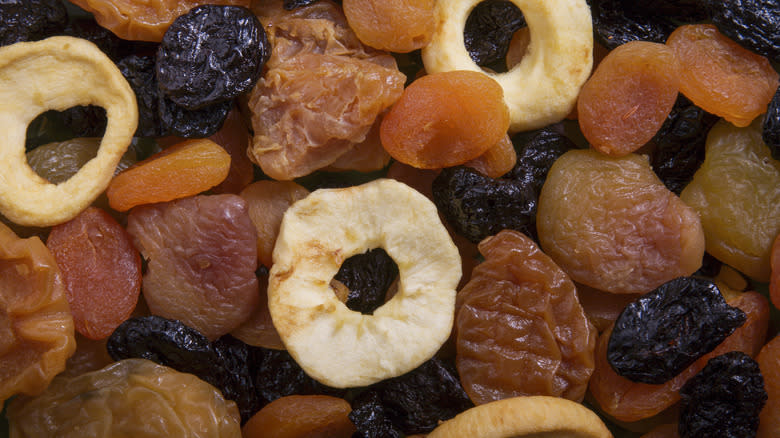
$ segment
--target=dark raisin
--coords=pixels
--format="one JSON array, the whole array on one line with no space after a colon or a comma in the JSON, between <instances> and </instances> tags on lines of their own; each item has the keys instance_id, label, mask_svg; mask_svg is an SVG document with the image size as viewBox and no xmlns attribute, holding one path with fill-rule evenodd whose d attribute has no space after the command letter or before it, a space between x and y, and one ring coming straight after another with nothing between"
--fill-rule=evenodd
<instances>
[{"instance_id":1,"label":"dark raisin","mask_svg":"<svg viewBox=\"0 0 780 438\"><path fill-rule=\"evenodd\" d=\"M762 135L764 143L770 148L772 156L775 160L780 160L780 88L779 86L772 100L768 106L762 128Z\"/></svg>"},{"instance_id":2,"label":"dark raisin","mask_svg":"<svg viewBox=\"0 0 780 438\"><path fill-rule=\"evenodd\" d=\"M258 19L249 9L237 6L203 5L194 8L174 21L165 33L157 54L156 68L158 85L167 97L177 104L189 110L196 110L216 103L228 101L251 90L259 78L264 64L270 55L270 47L264 30Z\"/></svg>"},{"instance_id":3,"label":"dark raisin","mask_svg":"<svg viewBox=\"0 0 780 438\"><path fill-rule=\"evenodd\" d=\"M719 31L744 47L776 62L780 62L780 32L777 28L780 24L780 3L776 0L707 0L707 10L713 23Z\"/></svg>"},{"instance_id":4,"label":"dark raisin","mask_svg":"<svg viewBox=\"0 0 780 438\"><path fill-rule=\"evenodd\" d=\"M632 13L624 7L620 0L593 0L591 8L595 38L601 44L611 50L625 43L638 40L665 43L666 39L677 26L666 17L655 15L648 15Z\"/></svg>"},{"instance_id":5,"label":"dark raisin","mask_svg":"<svg viewBox=\"0 0 780 438\"><path fill-rule=\"evenodd\" d=\"M361 254L357 254L345 260L334 278L344 284L350 290L346 303L349 309L366 314L372 314L379 307L384 304L387 290L398 275L398 267L384 249L376 248Z\"/></svg>"},{"instance_id":6,"label":"dark raisin","mask_svg":"<svg viewBox=\"0 0 780 438\"><path fill-rule=\"evenodd\" d=\"M158 114L162 128L167 134L187 138L204 138L213 135L221 128L233 106L233 101L219 102L197 110L189 110L178 105L166 97L162 92L158 94Z\"/></svg>"},{"instance_id":7,"label":"dark raisin","mask_svg":"<svg viewBox=\"0 0 780 438\"><path fill-rule=\"evenodd\" d=\"M117 65L121 72L127 80L136 95L139 117L138 124L135 136L140 137L161 137L167 133L161 122L159 111L159 105L160 93L158 89L155 73L155 58L151 56L144 56L130 55L119 61Z\"/></svg>"},{"instance_id":8,"label":"dark raisin","mask_svg":"<svg viewBox=\"0 0 780 438\"><path fill-rule=\"evenodd\" d=\"M758 429L760 412L768 398L764 385L764 379L760 371L758 363L743 352L735 351L712 358L700 372L687 381L680 391L681 398L678 431L681 438L736 438L755 437Z\"/></svg>"},{"instance_id":9,"label":"dark raisin","mask_svg":"<svg viewBox=\"0 0 780 438\"><path fill-rule=\"evenodd\" d=\"M628 305L617 318L607 346L607 359L616 373L633 381L652 384L662 384L675 376L705 354L711 351L738 327L746 321L746 315L742 310L728 305L715 284L710 280L698 277L680 277L662 285Z\"/></svg>"},{"instance_id":10,"label":"dark raisin","mask_svg":"<svg viewBox=\"0 0 780 438\"><path fill-rule=\"evenodd\" d=\"M503 177L531 187L539 194L544 183L548 172L555 161L566 152L577 147L569 138L550 127L539 130L515 135L512 139L517 151L517 163L513 169Z\"/></svg>"},{"instance_id":11,"label":"dark raisin","mask_svg":"<svg viewBox=\"0 0 780 438\"><path fill-rule=\"evenodd\" d=\"M683 189L692 179L694 174L704 160L705 146L707 134L718 118L695 105L686 98L680 94L671 112L653 139L656 147L652 154L651 161L653 169L668 189L679 195Z\"/></svg>"},{"instance_id":12,"label":"dark raisin","mask_svg":"<svg viewBox=\"0 0 780 438\"><path fill-rule=\"evenodd\" d=\"M255 348L253 353L252 366L252 371L255 377L256 390L263 406L281 397L295 394L302 395L315 395L319 394L337 396L343 396L343 391L339 389L334 389L320 383L308 376L294 360L286 350L276 350L261 348Z\"/></svg>"},{"instance_id":13,"label":"dark raisin","mask_svg":"<svg viewBox=\"0 0 780 438\"><path fill-rule=\"evenodd\" d=\"M365 391L357 396L352 403L352 410L349 415L349 418L356 427L357 431L352 438L402 438L404 435L400 429L393 424L388 417L387 413L378 393L374 391Z\"/></svg>"},{"instance_id":14,"label":"dark raisin","mask_svg":"<svg viewBox=\"0 0 780 438\"><path fill-rule=\"evenodd\" d=\"M291 11L297 8L307 6L313 4L319 0L284 0L283 6L285 10Z\"/></svg>"},{"instance_id":15,"label":"dark raisin","mask_svg":"<svg viewBox=\"0 0 780 438\"><path fill-rule=\"evenodd\" d=\"M495 64L505 57L512 37L515 32L526 25L522 12L513 2L505 0L487 0L478 4L471 12L466 22L464 30L464 38L465 46L474 62L479 65L484 66Z\"/></svg>"},{"instance_id":16,"label":"dark raisin","mask_svg":"<svg viewBox=\"0 0 780 438\"><path fill-rule=\"evenodd\" d=\"M18 42L29 41L35 41L63 33L68 23L68 14L64 3L59 0L2 0L0 4L0 47Z\"/></svg>"}]
</instances>

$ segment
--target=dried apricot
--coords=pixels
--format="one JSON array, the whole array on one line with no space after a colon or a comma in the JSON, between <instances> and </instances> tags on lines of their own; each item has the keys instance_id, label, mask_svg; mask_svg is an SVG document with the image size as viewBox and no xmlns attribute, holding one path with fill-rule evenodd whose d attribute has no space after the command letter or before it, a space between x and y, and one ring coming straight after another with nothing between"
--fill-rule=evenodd
<instances>
[{"instance_id":1,"label":"dried apricot","mask_svg":"<svg viewBox=\"0 0 780 438\"><path fill-rule=\"evenodd\" d=\"M76 349L72 356L67 361L65 370L59 375L68 376L76 376L101 369L109 365L114 362L108 353L106 347L108 339L94 340L85 337L77 333L75 338L76 340Z\"/></svg>"},{"instance_id":2,"label":"dried apricot","mask_svg":"<svg viewBox=\"0 0 780 438\"><path fill-rule=\"evenodd\" d=\"M669 37L666 44L673 49L680 64L680 91L695 104L708 112L715 114L740 127L748 126L756 117L765 112L778 86L779 75L765 57L751 52L722 34L711 24L693 24L680 26Z\"/></svg>"},{"instance_id":3,"label":"dried apricot","mask_svg":"<svg viewBox=\"0 0 780 438\"><path fill-rule=\"evenodd\" d=\"M760 420L757 438L770 438L780 436L780 336L776 336L763 347L756 358L762 373L768 398L767 402L760 414Z\"/></svg>"},{"instance_id":4,"label":"dried apricot","mask_svg":"<svg viewBox=\"0 0 780 438\"><path fill-rule=\"evenodd\" d=\"M255 414L242 428L242 438L255 438L271 436L278 438L350 438L356 429L348 417L352 407L346 400L336 397L321 395L291 395L276 399Z\"/></svg>"},{"instance_id":5,"label":"dried apricot","mask_svg":"<svg viewBox=\"0 0 780 438\"><path fill-rule=\"evenodd\" d=\"M614 322L626 306L642 295L635 294L615 294L598 290L589 286L582 284L576 284L579 300L588 318L598 331L602 332Z\"/></svg>"},{"instance_id":6,"label":"dried apricot","mask_svg":"<svg viewBox=\"0 0 780 438\"><path fill-rule=\"evenodd\" d=\"M509 125L509 114L503 99L503 89L496 81L481 73L469 71L450 71L422 76L410 84L382 121L380 133L383 146L393 158L411 166L425 169L449 167L462 164L481 155L505 136Z\"/></svg>"},{"instance_id":7,"label":"dried apricot","mask_svg":"<svg viewBox=\"0 0 780 438\"><path fill-rule=\"evenodd\" d=\"M349 25L364 44L382 50L400 53L406 53L423 47L430 42L435 28L434 11L435 0L345 0L342 4Z\"/></svg>"},{"instance_id":8,"label":"dried apricot","mask_svg":"<svg viewBox=\"0 0 780 438\"><path fill-rule=\"evenodd\" d=\"M66 287L66 292L77 331L89 339L104 339L133 312L139 297L141 285L141 262L139 254L133 245L131 237L124 228L106 212L96 207L90 207L70 221L53 227L46 243L62 272Z\"/></svg>"},{"instance_id":9,"label":"dried apricot","mask_svg":"<svg viewBox=\"0 0 780 438\"><path fill-rule=\"evenodd\" d=\"M376 120L367 134L364 140L355 144L352 148L340 156L332 163L323 170L328 171L337 171L354 170L360 172L370 172L382 169L389 164L391 157L382 146L380 136L380 129L382 117L381 114Z\"/></svg>"},{"instance_id":10,"label":"dried apricot","mask_svg":"<svg viewBox=\"0 0 780 438\"><path fill-rule=\"evenodd\" d=\"M464 163L465 166L473 168L483 174L492 178L499 178L512 170L517 162L518 157L513 144L509 136L505 135L499 142L492 146L481 155L476 158Z\"/></svg>"},{"instance_id":11,"label":"dried apricot","mask_svg":"<svg viewBox=\"0 0 780 438\"><path fill-rule=\"evenodd\" d=\"M580 128L592 147L606 155L621 156L637 150L653 138L668 116L677 98L679 83L679 70L674 51L665 45L646 41L633 41L615 48L604 58L583 86L577 102L577 112Z\"/></svg>"},{"instance_id":12,"label":"dried apricot","mask_svg":"<svg viewBox=\"0 0 780 438\"><path fill-rule=\"evenodd\" d=\"M138 205L163 202L198 194L222 182L228 175L231 160L230 156L222 147L208 139L183 141L140 162L114 177L106 191L110 206L117 211L126 211Z\"/></svg>"}]
</instances>

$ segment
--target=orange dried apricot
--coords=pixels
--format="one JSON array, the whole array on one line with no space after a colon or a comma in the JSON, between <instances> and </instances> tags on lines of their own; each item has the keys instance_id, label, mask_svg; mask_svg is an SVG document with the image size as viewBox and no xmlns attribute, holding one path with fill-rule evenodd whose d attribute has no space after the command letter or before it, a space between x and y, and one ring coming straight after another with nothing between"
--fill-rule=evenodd
<instances>
[{"instance_id":1,"label":"orange dried apricot","mask_svg":"<svg viewBox=\"0 0 780 438\"><path fill-rule=\"evenodd\" d=\"M768 396L767 402L760 414L759 429L758 427L757 438L772 438L780 436L780 336L776 336L762 348L756 359L758 363L764 379L764 383Z\"/></svg>"},{"instance_id":2,"label":"orange dried apricot","mask_svg":"<svg viewBox=\"0 0 780 438\"><path fill-rule=\"evenodd\" d=\"M509 113L503 98L503 89L496 81L482 73L470 71L449 71L423 76L411 83L383 119L380 134L383 146L394 159L418 168L429 169L448 167L462 164L481 155L505 136L509 125Z\"/></svg>"},{"instance_id":3,"label":"orange dried apricot","mask_svg":"<svg viewBox=\"0 0 780 438\"><path fill-rule=\"evenodd\" d=\"M764 113L778 86L779 75L773 68L767 59L746 49L719 32L713 24L693 24L678 27L668 38L666 44L673 49L680 64L680 91L694 103L706 111L717 115L739 127L747 126L759 115Z\"/></svg>"},{"instance_id":4,"label":"orange dried apricot","mask_svg":"<svg viewBox=\"0 0 780 438\"><path fill-rule=\"evenodd\" d=\"M350 438L355 431L355 427L348 417L352 407L346 400L336 397L321 395L291 395L276 399L267 405L248 420L242 429L242 438L255 438L272 436L276 438Z\"/></svg>"},{"instance_id":5,"label":"orange dried apricot","mask_svg":"<svg viewBox=\"0 0 780 438\"><path fill-rule=\"evenodd\" d=\"M422 48L430 42L435 28L434 11L435 0L343 0L343 6L344 12L349 24L363 43L377 49L400 53L405 53Z\"/></svg>"},{"instance_id":6,"label":"orange dried apricot","mask_svg":"<svg viewBox=\"0 0 780 438\"><path fill-rule=\"evenodd\" d=\"M509 135L505 135L501 140L478 157L465 163L463 165L473 168L483 174L492 178L499 178L511 170L515 165L517 161L517 154Z\"/></svg>"},{"instance_id":7,"label":"orange dried apricot","mask_svg":"<svg viewBox=\"0 0 780 438\"><path fill-rule=\"evenodd\" d=\"M584 85L578 98L577 113L580 127L584 136L596 150L611 156L621 156L637 150L651 140L668 116L677 98L679 83L679 70L674 51L663 44L644 41L632 41L616 48L605 57Z\"/></svg>"},{"instance_id":8,"label":"orange dried apricot","mask_svg":"<svg viewBox=\"0 0 780 438\"><path fill-rule=\"evenodd\" d=\"M138 205L169 201L198 194L222 182L229 173L231 160L230 156L222 147L208 139L187 140L170 147L132 166L113 178L106 191L111 208L120 211L126 211Z\"/></svg>"}]
</instances>

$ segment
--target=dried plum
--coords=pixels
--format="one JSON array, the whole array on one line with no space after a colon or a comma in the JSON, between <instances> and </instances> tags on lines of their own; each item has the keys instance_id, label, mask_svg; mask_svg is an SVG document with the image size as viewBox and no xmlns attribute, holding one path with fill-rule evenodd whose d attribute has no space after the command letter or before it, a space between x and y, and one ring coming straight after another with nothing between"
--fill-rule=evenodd
<instances>
[{"instance_id":1,"label":"dried plum","mask_svg":"<svg viewBox=\"0 0 780 438\"><path fill-rule=\"evenodd\" d=\"M158 137L166 135L166 130L162 124L159 112L159 105L160 93L158 89L154 68L155 64L155 58L151 56L130 55L119 61L117 65L135 93L137 102L139 117L138 126L134 136L143 137Z\"/></svg>"},{"instance_id":2,"label":"dried plum","mask_svg":"<svg viewBox=\"0 0 780 438\"><path fill-rule=\"evenodd\" d=\"M762 138L765 144L770 148L772 156L775 160L780 160L780 88L779 86L773 98L768 107L762 127Z\"/></svg>"},{"instance_id":3,"label":"dried plum","mask_svg":"<svg viewBox=\"0 0 780 438\"><path fill-rule=\"evenodd\" d=\"M23 41L35 41L63 33L68 22L68 14L64 3L60 0L5 0L0 3L0 47Z\"/></svg>"},{"instance_id":4,"label":"dried plum","mask_svg":"<svg viewBox=\"0 0 780 438\"><path fill-rule=\"evenodd\" d=\"M662 384L675 376L705 354L711 351L737 328L746 321L746 315L742 310L728 305L715 284L708 279L693 277L680 277L662 285L627 306L616 320L607 348L607 360L616 373L633 381L652 384Z\"/></svg>"},{"instance_id":5,"label":"dried plum","mask_svg":"<svg viewBox=\"0 0 780 438\"><path fill-rule=\"evenodd\" d=\"M157 54L156 72L159 87L167 97L177 104L189 110L195 110L232 99L251 90L259 78L264 64L270 55L270 46L264 30L257 17L248 8L226 5L202 5L194 8L174 21L165 33Z\"/></svg>"},{"instance_id":6,"label":"dried plum","mask_svg":"<svg viewBox=\"0 0 780 438\"><path fill-rule=\"evenodd\" d=\"M217 340L212 344L218 358L219 367L222 374L217 387L222 391L225 398L235 401L241 414L242 422L246 422L253 415L262 408L263 404L255 388L253 358L257 347L253 347L229 335L225 335Z\"/></svg>"},{"instance_id":7,"label":"dried plum","mask_svg":"<svg viewBox=\"0 0 780 438\"><path fill-rule=\"evenodd\" d=\"M358 395L352 403L352 411L349 415L349 419L355 424L357 431L352 438L402 438L404 435L398 427L396 427L388 417L387 413L378 393L373 391L367 391Z\"/></svg>"},{"instance_id":8,"label":"dried plum","mask_svg":"<svg viewBox=\"0 0 780 438\"><path fill-rule=\"evenodd\" d=\"M663 43L675 28L675 24L665 17L654 15L637 14L626 9L620 0L593 0L592 5L592 14L595 39L610 50L628 42L638 40Z\"/></svg>"},{"instance_id":9,"label":"dried plum","mask_svg":"<svg viewBox=\"0 0 780 438\"><path fill-rule=\"evenodd\" d=\"M233 106L233 101L220 102L195 110L189 110L178 105L166 97L162 92L158 94L158 112L161 125L168 134L186 138L204 138L213 135L221 128Z\"/></svg>"},{"instance_id":10,"label":"dried plum","mask_svg":"<svg viewBox=\"0 0 780 438\"><path fill-rule=\"evenodd\" d=\"M472 60L479 65L485 66L493 64L505 57L512 37L515 32L526 25L522 12L513 2L505 0L488 0L480 3L472 10L466 22L464 30L464 42Z\"/></svg>"},{"instance_id":11,"label":"dried plum","mask_svg":"<svg viewBox=\"0 0 780 438\"><path fill-rule=\"evenodd\" d=\"M667 17L682 22L694 22L706 20L708 17L706 12L702 7L702 0L645 0L641 1L631 0L620 0L623 7L632 13L640 15L654 15Z\"/></svg>"},{"instance_id":12,"label":"dried plum","mask_svg":"<svg viewBox=\"0 0 780 438\"><path fill-rule=\"evenodd\" d=\"M106 110L99 106L89 105L87 106L74 106L63 111L49 110L39 115L29 123L26 135L26 149L30 150L47 143L64 141L75 138L84 137L103 137L107 123Z\"/></svg>"},{"instance_id":13,"label":"dried plum","mask_svg":"<svg viewBox=\"0 0 780 438\"><path fill-rule=\"evenodd\" d=\"M531 187L537 194L540 192L550 168L559 157L569 150L576 149L576 145L568 138L551 127L535 131L516 135L512 139L517 151L517 163L513 169L503 177Z\"/></svg>"},{"instance_id":14,"label":"dried plum","mask_svg":"<svg viewBox=\"0 0 780 438\"><path fill-rule=\"evenodd\" d=\"M349 309L366 314L370 314L384 303L387 290L398 275L398 267L384 249L376 248L362 254L355 255L345 260L334 278L344 284L350 290L346 303Z\"/></svg>"},{"instance_id":15,"label":"dried plum","mask_svg":"<svg viewBox=\"0 0 780 438\"><path fill-rule=\"evenodd\" d=\"M99 25L92 17L86 18L73 18L68 24L64 31L65 35L86 39L94 43L116 63L123 58L132 54L144 54L148 53L153 54L156 52L158 44L148 42L123 40L104 27Z\"/></svg>"},{"instance_id":16,"label":"dried plum","mask_svg":"<svg viewBox=\"0 0 780 438\"><path fill-rule=\"evenodd\" d=\"M319 0L285 0L283 5L284 9L290 11L300 7L308 6L318 1Z\"/></svg>"},{"instance_id":17,"label":"dried plum","mask_svg":"<svg viewBox=\"0 0 780 438\"><path fill-rule=\"evenodd\" d=\"M263 406L281 397L294 394L301 395L330 395L339 397L343 395L343 390L331 388L316 381L306 374L286 350L273 350L258 347L253 350L252 368L257 392Z\"/></svg>"},{"instance_id":18,"label":"dried plum","mask_svg":"<svg viewBox=\"0 0 780 438\"><path fill-rule=\"evenodd\" d=\"M776 0L707 0L706 7L711 19L719 31L744 47L750 50L777 62L780 62L780 32L778 32L778 24L780 20L780 3Z\"/></svg>"},{"instance_id":19,"label":"dried plum","mask_svg":"<svg viewBox=\"0 0 780 438\"><path fill-rule=\"evenodd\" d=\"M768 398L764 385L764 380L757 362L743 352L735 351L712 358L699 373L687 381L680 390L681 400L678 432L682 438L702 438L706 437L739 438L756 436L759 423L759 414Z\"/></svg>"}]
</instances>

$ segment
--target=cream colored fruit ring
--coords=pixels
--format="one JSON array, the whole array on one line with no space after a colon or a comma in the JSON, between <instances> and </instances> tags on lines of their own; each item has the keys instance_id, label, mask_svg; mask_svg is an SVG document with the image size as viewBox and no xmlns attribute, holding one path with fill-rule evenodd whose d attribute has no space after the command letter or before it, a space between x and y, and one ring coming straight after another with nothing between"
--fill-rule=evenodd
<instances>
[{"instance_id":1,"label":"cream colored fruit ring","mask_svg":"<svg viewBox=\"0 0 780 438\"><path fill-rule=\"evenodd\" d=\"M566 399L547 396L526 396L505 399L477 406L461 413L455 417L441 424L429 434L426 438L499 438L522 437L591 438L611 438L612 435L606 426L596 414L578 403Z\"/></svg>"},{"instance_id":2,"label":"cream colored fruit ring","mask_svg":"<svg viewBox=\"0 0 780 438\"><path fill-rule=\"evenodd\" d=\"M579 91L591 72L593 44L591 14L585 0L511 0L523 13L530 32L530 44L527 52L520 63L505 73L496 74L486 73L503 87L505 100L510 113L510 131L515 132L536 129L560 121L574 108ZM455 70L483 71L470 57L465 47L463 32L470 11L483 0L437 0L435 10L437 26L430 44L421 50L426 72L433 73Z\"/></svg>"},{"instance_id":3,"label":"cream colored fruit ring","mask_svg":"<svg viewBox=\"0 0 780 438\"><path fill-rule=\"evenodd\" d=\"M35 42L22 42L0 48L0 131L3 137L0 147L0 212L16 224L35 226L51 226L67 221L85 209L107 186L120 159L130 144L137 125L138 115L135 95L118 68L97 46L87 40L62 36ZM97 155L68 180L59 184L52 184L36 174L26 161L25 148L27 126L39 114L49 109L62 110L75 106L90 104L101 106L107 111L108 124Z\"/></svg>"},{"instance_id":4,"label":"cream colored fruit ring","mask_svg":"<svg viewBox=\"0 0 780 438\"><path fill-rule=\"evenodd\" d=\"M449 336L454 318L455 290L461 275L460 257L432 202L409 186L390 179L380 179L356 187L318 190L292 205L285 213L274 250L268 290L269 308L274 325L289 352L307 374L326 385L342 388L368 385L410 371L432 357ZM398 293L369 316L350 310L335 295L328 285L345 259L378 247L383 248L399 267Z\"/></svg>"}]
</instances>

